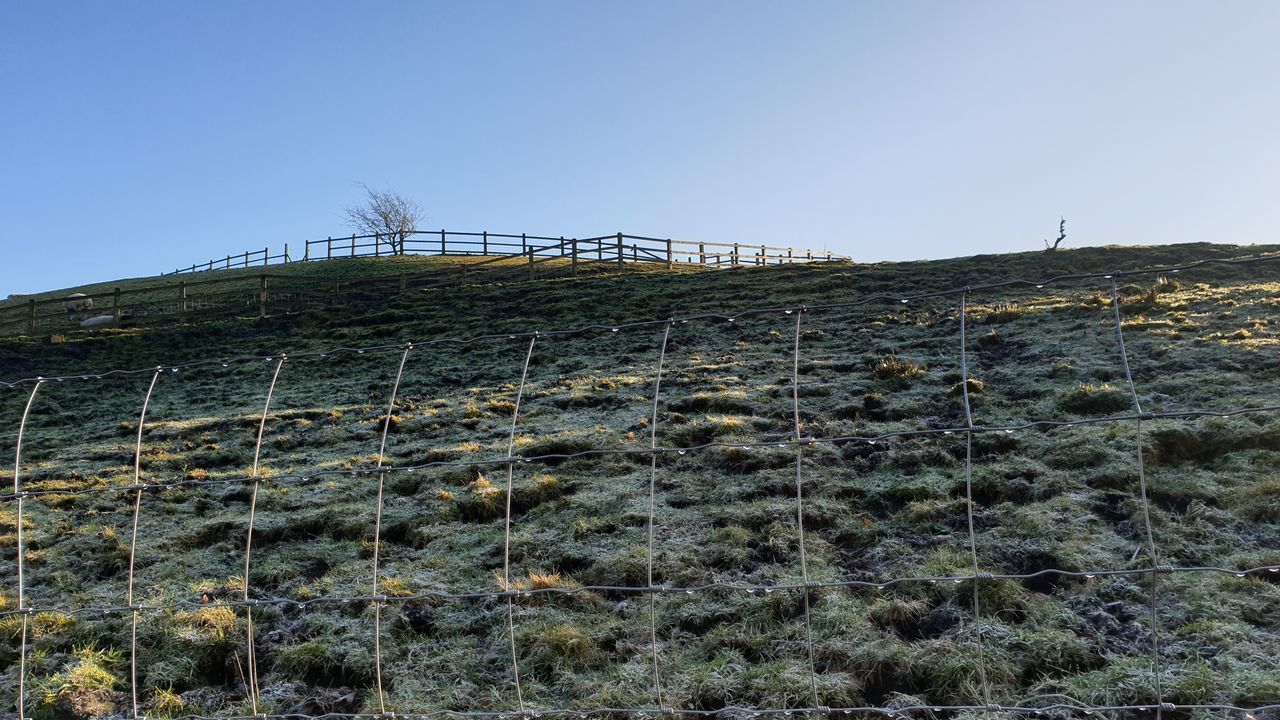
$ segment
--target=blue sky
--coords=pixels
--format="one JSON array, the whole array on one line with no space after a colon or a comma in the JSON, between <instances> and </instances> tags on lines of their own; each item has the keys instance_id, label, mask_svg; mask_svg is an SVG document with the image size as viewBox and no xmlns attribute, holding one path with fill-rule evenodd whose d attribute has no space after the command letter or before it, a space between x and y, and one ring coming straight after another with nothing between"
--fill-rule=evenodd
<instances>
[{"instance_id":1,"label":"blue sky","mask_svg":"<svg viewBox=\"0 0 1280 720\"><path fill-rule=\"evenodd\" d=\"M927 258L1034 249L1067 217L1069 246L1190 241L1275 242L1280 221L1280 2L752 2L743 0L672 2L35 2L8 0L0 5L0 295L158 272L233 252L347 232L341 210L362 197L357 182L400 191L425 206L429 228L581 236L621 231L682 239L823 247L864 260Z\"/></svg>"}]
</instances>

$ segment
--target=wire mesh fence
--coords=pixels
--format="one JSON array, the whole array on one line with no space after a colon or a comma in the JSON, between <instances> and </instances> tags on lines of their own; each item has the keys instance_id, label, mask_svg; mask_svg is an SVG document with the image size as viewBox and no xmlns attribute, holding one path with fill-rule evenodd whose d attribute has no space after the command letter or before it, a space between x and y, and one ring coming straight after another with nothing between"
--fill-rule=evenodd
<instances>
[{"instance_id":1,"label":"wire mesh fence","mask_svg":"<svg viewBox=\"0 0 1280 720\"><path fill-rule=\"evenodd\" d=\"M179 615L198 625L223 612L243 700L237 711L183 718L815 715L947 716L952 715L1182 715L1195 711L1247 715L1280 710L1280 696L1250 705L1178 702L1168 692L1163 620L1181 577L1278 578L1280 563L1228 567L1165 561L1153 515L1144 437L1155 428L1199 419L1265 416L1280 410L1247 393L1220 391L1208 405L1149 410L1132 368L1141 361L1128 346L1120 280L1223 266L1280 267L1280 258L1262 257L1132 271L1008 281L922 293L565 329L459 337L26 379L3 383L21 405L14 440L13 491L0 497L13 514L16 608L0 610L14 636L16 668L11 717L33 717L29 669L40 625L71 617L119 627L124 636L128 717L142 718L148 708L140 678L142 664L163 662L148 645L148 626ZM975 467L994 442L1019 433L1068 433L1097 425L1131 437L1139 543L1128 566L998 568L981 536L992 532ZM840 453L915 441L954 444L962 479L953 546L963 560L938 572L880 576L841 574L812 567L805 543L824 522L827 498L813 499L818 468ZM1101 578L1138 582L1148 610L1140 640L1152 680L1149 702L1091 704L1060 696L997 697L991 662L1012 641L992 624L1005 583L1057 586L1068 579L1091 582ZM830 640L844 623L834 592L886 597L917 587L944 588L971 608L963 653L974 653L967 703L834 704L828 677L848 649ZM977 406L973 394L988 392L972 371L999 378L1001 359L973 331L975 301L988 319L1002 294L1045 292L1053 286L1090 287L1106 325L1087 325L1063 344L1081 347L1079 362L1114 366L1122 399L1080 406L1064 417L1039 417L1017 402ZM662 519L681 505L657 502L665 482L716 483L715 478L689 478L680 458L708 454L762 477L775 469L789 478L768 491L789 498L793 512L778 546L785 568L772 578L693 581L662 553L683 529ZM643 483L631 492L624 518L590 520L638 527L642 541L620 582L538 583L529 560L531 541L515 535L541 482L536 469L583 461L636 461ZM677 705L669 628L690 601L757 597L790 619L774 642L793 667L791 699L774 707L736 703L732 694L717 704ZM834 360L852 334L907 310L939 322L912 350L954 368L958 414L949 418L867 418L856 433L810 421L806 398L819 397L846 372ZM547 629L561 615L551 603L600 597L639 602L642 633L627 669L652 690L650 703L630 706L545 706L530 688L529 628ZM426 707L406 707L388 694L397 661L386 648L389 609L398 623L415 622L408 611L451 603L483 604L486 619L502 627L500 647L465 648L503 678L501 710L455 707L446 699ZM75 408L41 407L41 394L65 382L136 394L138 413L118 426L84 427L85 438L130 432L129 471L106 482L29 483L34 466L57 459L49 447L33 462L32 411L75 419ZM327 667L324 672L367 693L363 705L342 711L284 712L264 700L263 653L279 653L276 628L315 612L337 612L370 661L367 675ZM456 587L389 588L388 581L451 551L449 538L422 537L407 499L432 488L440 497L466 471L476 503L458 511L492 523L501 563L477 568ZM32 570L26 533L31 503L93 514L127 508L127 541L112 538L116 562L89 571L89 581ZM279 500L290 492L319 507L329 498L368 570L306 592L281 593L277 578L296 572L275 560L282 543L305 546ZM150 469L150 438L226 418L250 440L248 473L164 475ZM397 450L399 407L431 405L434 388L461 385L490 387L484 410L468 411L466 451L424 444ZM314 457L300 470L262 462L300 441L272 428L286 422L311 429L308 408L343 395L376 398L385 409L372 426L332 416L324 432L312 431ZM675 412L707 409L725 412L761 396L770 398L748 438L727 440L676 427ZM721 377L703 361L726 339L706 329L735 327L736 347L772 346L761 373ZM555 393L580 357L616 373L608 382L639 388L604 404L575 388ZM239 581L190 594L139 592L139 574L208 577L218 564ZM177 536L165 529L176 507L165 494L178 489L217 493L204 507L213 520ZM624 441L594 443L572 434L584 418L567 411L579 407L599 422L640 418ZM235 374L261 389L256 399L217 389ZM215 536L237 543L193 560L174 549L214 544ZM389 538L423 552L386 554ZM472 357L481 346L494 349L481 362ZM363 447L344 464L334 455ZM714 376L718 394L703 392ZM72 602L39 603L62 595ZM258 586L271 577L272 593Z\"/></svg>"}]
</instances>

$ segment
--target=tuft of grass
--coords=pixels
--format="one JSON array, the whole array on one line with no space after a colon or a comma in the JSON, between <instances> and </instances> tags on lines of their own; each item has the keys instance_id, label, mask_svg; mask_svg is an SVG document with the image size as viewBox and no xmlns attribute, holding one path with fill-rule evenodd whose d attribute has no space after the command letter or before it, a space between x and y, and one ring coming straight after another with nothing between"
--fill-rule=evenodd
<instances>
[{"instance_id":1,"label":"tuft of grass","mask_svg":"<svg viewBox=\"0 0 1280 720\"><path fill-rule=\"evenodd\" d=\"M597 643L576 625L567 623L541 624L526 630L521 644L528 666L536 672L552 674L566 670L584 670L598 663L604 657Z\"/></svg>"},{"instance_id":2,"label":"tuft of grass","mask_svg":"<svg viewBox=\"0 0 1280 720\"><path fill-rule=\"evenodd\" d=\"M1229 498L1231 505L1237 513L1249 519L1261 522L1276 523L1280 522L1280 476L1267 475L1235 490Z\"/></svg>"},{"instance_id":3,"label":"tuft of grass","mask_svg":"<svg viewBox=\"0 0 1280 720\"><path fill-rule=\"evenodd\" d=\"M909 360L900 358L894 354L880 357L872 366L872 376L879 380L908 380L923 377L926 373L925 365Z\"/></svg>"},{"instance_id":4,"label":"tuft of grass","mask_svg":"<svg viewBox=\"0 0 1280 720\"><path fill-rule=\"evenodd\" d=\"M1060 409L1077 414L1102 414L1118 412L1132 408L1132 398L1128 393L1109 383L1098 384L1082 383L1071 391L1061 397L1058 402Z\"/></svg>"}]
</instances>

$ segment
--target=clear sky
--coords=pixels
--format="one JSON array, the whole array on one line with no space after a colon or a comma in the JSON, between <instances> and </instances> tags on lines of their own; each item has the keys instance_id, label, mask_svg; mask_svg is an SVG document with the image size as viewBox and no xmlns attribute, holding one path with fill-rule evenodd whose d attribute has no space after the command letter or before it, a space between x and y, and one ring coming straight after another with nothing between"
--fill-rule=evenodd
<instances>
[{"instance_id":1,"label":"clear sky","mask_svg":"<svg viewBox=\"0 0 1280 720\"><path fill-rule=\"evenodd\" d=\"M930 258L1039 248L1066 216L1069 246L1200 241L1251 243L1280 240L1280 2L1268 0L1081 2L752 2L743 0L531 2L75 2L3 0L0 14L0 295L158 272L233 252L347 232L341 209L361 199L357 181L402 192L425 206L428 228L582 236L621 231L681 239L823 247L864 260Z\"/></svg>"}]
</instances>

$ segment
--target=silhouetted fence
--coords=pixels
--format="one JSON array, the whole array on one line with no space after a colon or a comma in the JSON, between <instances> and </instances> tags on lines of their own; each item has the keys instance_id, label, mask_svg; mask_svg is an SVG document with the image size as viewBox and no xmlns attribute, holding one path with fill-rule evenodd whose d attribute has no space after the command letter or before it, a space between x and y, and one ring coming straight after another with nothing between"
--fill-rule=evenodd
<instances>
[{"instance_id":1,"label":"silhouetted fence","mask_svg":"<svg viewBox=\"0 0 1280 720\"><path fill-rule=\"evenodd\" d=\"M342 258L414 255L511 257L553 257L625 262L679 263L718 266L763 265L851 259L847 256L824 251L739 243L706 243L618 234L586 238L578 238L448 231L443 229L438 231L415 231L402 236L372 234L304 241L301 254L291 253L287 243L274 255L269 247L213 259L175 270L172 274L261 266L274 264Z\"/></svg>"}]
</instances>

